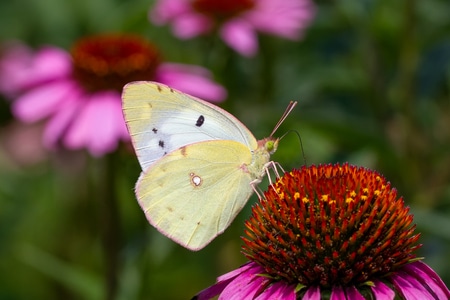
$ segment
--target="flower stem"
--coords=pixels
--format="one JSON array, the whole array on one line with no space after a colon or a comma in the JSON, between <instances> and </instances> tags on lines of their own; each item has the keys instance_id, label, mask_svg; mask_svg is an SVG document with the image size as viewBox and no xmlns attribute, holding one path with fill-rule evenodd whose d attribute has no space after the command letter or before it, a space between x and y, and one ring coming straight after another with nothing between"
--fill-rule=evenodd
<instances>
[{"instance_id":1,"label":"flower stem","mask_svg":"<svg viewBox=\"0 0 450 300\"><path fill-rule=\"evenodd\" d=\"M114 155L109 155L104 158L99 191L101 191L100 200L100 205L99 220L101 228L102 247L105 269L104 267L105 300L112 300L116 298L118 283L119 257L120 247L120 219L116 195L114 190L115 184L115 164Z\"/></svg>"}]
</instances>

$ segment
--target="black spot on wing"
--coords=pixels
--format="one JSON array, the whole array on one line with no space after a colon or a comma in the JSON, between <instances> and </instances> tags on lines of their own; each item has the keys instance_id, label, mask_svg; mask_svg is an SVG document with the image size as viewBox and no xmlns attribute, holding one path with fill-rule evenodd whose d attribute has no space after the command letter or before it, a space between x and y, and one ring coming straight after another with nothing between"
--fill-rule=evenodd
<instances>
[{"instance_id":1,"label":"black spot on wing","mask_svg":"<svg viewBox=\"0 0 450 300\"><path fill-rule=\"evenodd\" d=\"M164 141L163 140L159 140L159 141L158 145L159 143L159 147L164 148Z\"/></svg>"},{"instance_id":2,"label":"black spot on wing","mask_svg":"<svg viewBox=\"0 0 450 300\"><path fill-rule=\"evenodd\" d=\"M155 134L159 131L158 130L157 128L153 128L152 130Z\"/></svg>"},{"instance_id":3,"label":"black spot on wing","mask_svg":"<svg viewBox=\"0 0 450 300\"><path fill-rule=\"evenodd\" d=\"M202 126L205 120L204 116L202 115L200 115L197 120L195 125L198 127Z\"/></svg>"}]
</instances>

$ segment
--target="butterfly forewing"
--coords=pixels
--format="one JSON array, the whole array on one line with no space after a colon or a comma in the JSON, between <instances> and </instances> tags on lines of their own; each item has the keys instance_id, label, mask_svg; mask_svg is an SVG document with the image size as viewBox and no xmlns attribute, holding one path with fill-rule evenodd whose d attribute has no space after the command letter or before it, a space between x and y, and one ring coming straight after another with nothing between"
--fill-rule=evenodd
<instances>
[{"instance_id":1,"label":"butterfly forewing","mask_svg":"<svg viewBox=\"0 0 450 300\"><path fill-rule=\"evenodd\" d=\"M135 82L125 86L122 97L124 115L142 170L146 170L155 161L168 153L181 147L192 143L210 140L233 140L241 143L251 150L257 148L257 141L249 130L238 120L234 116L219 108L201 100L177 91L162 84L150 82Z\"/></svg>"}]
</instances>

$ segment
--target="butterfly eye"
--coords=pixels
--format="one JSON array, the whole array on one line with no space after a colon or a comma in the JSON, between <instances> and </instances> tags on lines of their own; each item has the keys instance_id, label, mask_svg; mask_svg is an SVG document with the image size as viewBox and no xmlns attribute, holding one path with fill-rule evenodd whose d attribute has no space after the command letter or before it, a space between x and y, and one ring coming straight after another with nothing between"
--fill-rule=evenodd
<instances>
[{"instance_id":1,"label":"butterfly eye","mask_svg":"<svg viewBox=\"0 0 450 300\"><path fill-rule=\"evenodd\" d=\"M278 146L278 139L274 140L270 140L266 141L265 146L266 151L270 153L272 155L277 150Z\"/></svg>"},{"instance_id":2,"label":"butterfly eye","mask_svg":"<svg viewBox=\"0 0 450 300\"><path fill-rule=\"evenodd\" d=\"M278 143L276 142L278 141L269 140L267 142L266 140L265 147L266 151L270 153L271 154L275 152L277 148Z\"/></svg>"}]
</instances>

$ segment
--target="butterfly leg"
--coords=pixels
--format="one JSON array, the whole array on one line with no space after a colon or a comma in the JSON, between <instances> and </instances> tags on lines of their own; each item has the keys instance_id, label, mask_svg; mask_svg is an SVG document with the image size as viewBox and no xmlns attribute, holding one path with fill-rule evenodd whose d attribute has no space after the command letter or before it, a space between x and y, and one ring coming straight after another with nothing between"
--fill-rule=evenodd
<instances>
[{"instance_id":1,"label":"butterfly leg","mask_svg":"<svg viewBox=\"0 0 450 300\"><path fill-rule=\"evenodd\" d=\"M262 180L256 179L252 181L251 180L250 184L253 190L258 197L259 200L262 200L262 196L261 195L262 191L259 189L258 185L261 181Z\"/></svg>"},{"instance_id":2,"label":"butterfly leg","mask_svg":"<svg viewBox=\"0 0 450 300\"><path fill-rule=\"evenodd\" d=\"M269 167L274 170L274 172L276 176L276 178L280 178L281 177L279 173L277 168L280 168L283 173L285 173L284 169L282 167L278 162L270 161L264 165L264 169L269 178L269 181L271 181L269 174ZM273 183L271 182L270 182L271 184Z\"/></svg>"},{"instance_id":3,"label":"butterfly leg","mask_svg":"<svg viewBox=\"0 0 450 300\"><path fill-rule=\"evenodd\" d=\"M277 179L281 177L278 171L277 167L280 168L283 173L285 173L284 169L281 166L278 162L270 161L264 165L264 171L266 172L269 182L271 186L274 190L276 193L276 190L273 184L272 180L270 176L269 168L270 168L274 171L276 178Z\"/></svg>"},{"instance_id":4,"label":"butterfly leg","mask_svg":"<svg viewBox=\"0 0 450 300\"><path fill-rule=\"evenodd\" d=\"M279 167L284 174L285 172L284 170L278 162L270 161L265 164L263 168L264 172L262 175L267 174L270 186L274 189L275 192L277 192L274 186L273 182L271 178L269 169L271 169L274 171L276 178L277 179L281 177L279 171L278 173L278 169ZM250 182L250 184L253 190L256 194L258 197L260 201L262 198L261 194L262 194L261 190L258 188L258 184L262 181L258 178Z\"/></svg>"}]
</instances>

